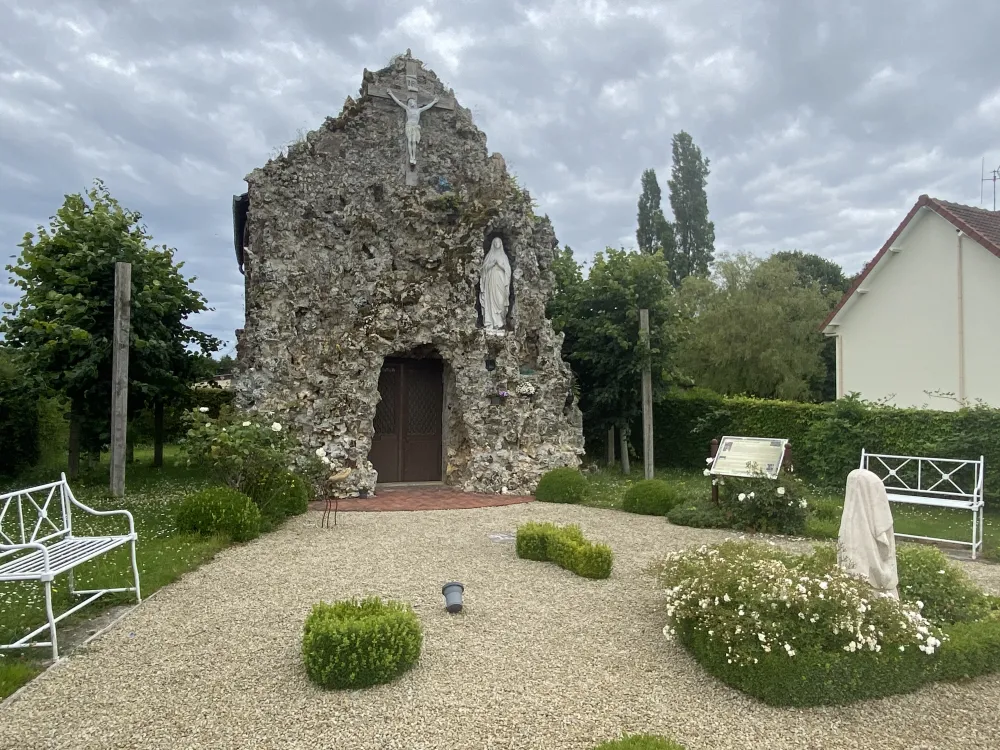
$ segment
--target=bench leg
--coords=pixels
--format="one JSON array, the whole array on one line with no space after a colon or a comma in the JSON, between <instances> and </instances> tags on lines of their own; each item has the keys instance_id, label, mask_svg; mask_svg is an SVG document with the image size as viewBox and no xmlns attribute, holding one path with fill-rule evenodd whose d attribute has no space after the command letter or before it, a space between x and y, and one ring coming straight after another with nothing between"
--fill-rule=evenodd
<instances>
[{"instance_id":1,"label":"bench leg","mask_svg":"<svg viewBox=\"0 0 1000 750\"><path fill-rule=\"evenodd\" d=\"M49 626L53 661L58 661L58 650L56 628L52 605L51 581L44 581L46 610Z\"/></svg>"},{"instance_id":2,"label":"bench leg","mask_svg":"<svg viewBox=\"0 0 1000 750\"><path fill-rule=\"evenodd\" d=\"M70 596L75 596L74 585L74 576L72 568L68 573L68 591Z\"/></svg>"},{"instance_id":3,"label":"bench leg","mask_svg":"<svg viewBox=\"0 0 1000 750\"><path fill-rule=\"evenodd\" d=\"M131 560L134 576L135 596L136 594L137 603L141 603L140 582L136 558L136 540L132 538L131 545Z\"/></svg>"}]
</instances>

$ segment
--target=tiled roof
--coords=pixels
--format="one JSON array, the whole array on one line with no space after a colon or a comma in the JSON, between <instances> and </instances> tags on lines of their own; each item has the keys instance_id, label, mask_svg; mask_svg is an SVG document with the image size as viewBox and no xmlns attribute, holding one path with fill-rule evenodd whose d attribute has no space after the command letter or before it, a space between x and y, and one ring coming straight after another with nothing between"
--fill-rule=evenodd
<instances>
[{"instance_id":1,"label":"tiled roof","mask_svg":"<svg viewBox=\"0 0 1000 750\"><path fill-rule=\"evenodd\" d=\"M926 207L934 211L999 258L1000 258L1000 212L950 202L932 198L925 194L920 196L918 200L873 259L865 267L839 302L822 323L820 331L827 327L878 264L908 224L921 209Z\"/></svg>"},{"instance_id":2,"label":"tiled roof","mask_svg":"<svg viewBox=\"0 0 1000 750\"><path fill-rule=\"evenodd\" d=\"M945 218L949 218L945 213L951 213L957 219L965 223L970 228L979 233L986 242L993 244L993 251L1000 255L1000 211L993 211L981 208L968 206L935 199L930 199L940 207ZM968 229L962 228L966 233L971 234Z\"/></svg>"}]
</instances>

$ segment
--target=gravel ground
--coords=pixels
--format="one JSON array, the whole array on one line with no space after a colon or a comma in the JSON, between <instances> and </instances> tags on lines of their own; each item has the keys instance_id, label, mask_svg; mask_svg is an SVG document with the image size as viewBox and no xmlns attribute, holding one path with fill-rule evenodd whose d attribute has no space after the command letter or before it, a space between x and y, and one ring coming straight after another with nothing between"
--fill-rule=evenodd
<instances>
[{"instance_id":1,"label":"gravel ground","mask_svg":"<svg viewBox=\"0 0 1000 750\"><path fill-rule=\"evenodd\" d=\"M680 648L663 640L660 598L644 568L668 550L722 539L727 533L675 527L660 519L596 509L534 504L475 510L344 514L336 529L319 529L319 513L308 513L267 537L226 552L133 611L118 626L35 681L0 714L0 748L366 748L419 750L424 748L587 749L624 731L665 733L692 750L810 748L913 750L995 746L1000 728L1000 677L934 686L915 694L836 709L770 709L710 679ZM302 622L314 602L371 593L412 601L426 629L421 664L395 683L357 692L322 692L307 681L298 652ZM616 553L615 571L608 581L587 581L549 564L517 560L512 543L491 542L488 533L510 531L529 518L580 523L588 537L611 544ZM440 586L451 578L466 583L464 615L445 614ZM976 579L1000 593L1000 566L966 564Z\"/></svg>"}]
</instances>

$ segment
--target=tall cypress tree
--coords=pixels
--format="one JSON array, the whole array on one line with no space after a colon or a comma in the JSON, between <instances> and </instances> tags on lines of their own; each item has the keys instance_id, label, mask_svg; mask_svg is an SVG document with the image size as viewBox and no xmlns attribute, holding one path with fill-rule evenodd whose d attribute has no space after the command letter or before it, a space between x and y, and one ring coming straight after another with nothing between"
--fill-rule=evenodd
<instances>
[{"instance_id":1,"label":"tall cypress tree","mask_svg":"<svg viewBox=\"0 0 1000 750\"><path fill-rule=\"evenodd\" d=\"M637 227L636 238L640 252L651 254L661 248L666 255L674 246L673 228L664 215L662 208L662 195L654 169L643 170L641 179L642 191L638 202Z\"/></svg>"},{"instance_id":2,"label":"tall cypress tree","mask_svg":"<svg viewBox=\"0 0 1000 750\"><path fill-rule=\"evenodd\" d=\"M673 163L669 183L671 208L674 216L673 231L676 246L667 256L672 284L677 287L686 276L707 276L714 257L714 244L715 238L714 223L709 220L706 187L709 170L709 162L688 133L682 131L674 135L672 142Z\"/></svg>"}]
</instances>

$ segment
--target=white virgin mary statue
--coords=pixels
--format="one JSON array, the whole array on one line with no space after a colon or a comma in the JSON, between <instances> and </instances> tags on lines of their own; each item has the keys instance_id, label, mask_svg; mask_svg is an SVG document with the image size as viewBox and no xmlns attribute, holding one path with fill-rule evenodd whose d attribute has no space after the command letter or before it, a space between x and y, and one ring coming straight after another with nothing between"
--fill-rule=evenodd
<instances>
[{"instance_id":1,"label":"white virgin mary statue","mask_svg":"<svg viewBox=\"0 0 1000 750\"><path fill-rule=\"evenodd\" d=\"M490 248L483 261L480 277L480 302L483 314L483 323L485 329L504 330L509 304L509 292L511 276L511 268L501 238L493 238Z\"/></svg>"}]
</instances>

